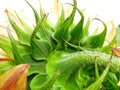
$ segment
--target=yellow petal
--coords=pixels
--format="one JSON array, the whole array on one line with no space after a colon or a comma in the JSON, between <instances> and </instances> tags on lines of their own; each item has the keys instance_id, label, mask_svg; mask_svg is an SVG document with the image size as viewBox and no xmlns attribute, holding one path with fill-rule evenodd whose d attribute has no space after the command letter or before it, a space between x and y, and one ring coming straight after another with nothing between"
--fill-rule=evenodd
<instances>
[{"instance_id":1,"label":"yellow petal","mask_svg":"<svg viewBox=\"0 0 120 90\"><path fill-rule=\"evenodd\" d=\"M19 65L11 69L0 76L0 90L26 90L27 75L27 73L29 65L27 64L23 64Z\"/></svg>"}]
</instances>

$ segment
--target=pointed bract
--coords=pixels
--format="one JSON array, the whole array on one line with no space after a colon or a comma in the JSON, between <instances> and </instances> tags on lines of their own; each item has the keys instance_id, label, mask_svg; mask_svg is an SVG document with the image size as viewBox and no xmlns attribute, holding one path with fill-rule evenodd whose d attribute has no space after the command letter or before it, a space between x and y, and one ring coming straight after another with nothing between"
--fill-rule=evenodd
<instances>
[{"instance_id":1,"label":"pointed bract","mask_svg":"<svg viewBox=\"0 0 120 90\"><path fill-rule=\"evenodd\" d=\"M22 64L20 65L19 65L9 70L0 76L0 90L26 90L26 85L27 77L27 73L29 65L27 64Z\"/></svg>"}]
</instances>

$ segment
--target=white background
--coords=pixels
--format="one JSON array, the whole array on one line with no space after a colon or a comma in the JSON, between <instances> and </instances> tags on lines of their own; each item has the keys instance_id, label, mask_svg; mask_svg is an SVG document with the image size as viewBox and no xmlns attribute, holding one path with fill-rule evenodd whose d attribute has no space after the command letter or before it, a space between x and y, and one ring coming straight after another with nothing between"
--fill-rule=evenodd
<instances>
[{"instance_id":1,"label":"white background","mask_svg":"<svg viewBox=\"0 0 120 90\"><path fill-rule=\"evenodd\" d=\"M85 8L86 8L87 12L87 15L88 13L90 17L95 17L93 16L98 15L100 19L102 19L104 21L109 21L113 20L114 24L117 25L120 23L120 1L118 0L77 0L79 9L81 9L81 10ZM32 13L30 12L30 8L28 8L27 4L23 1L25 0L0 0L0 25L3 24L1 25L6 25L5 20L6 20L5 16L4 11L6 8L9 8L20 11L24 11L24 9L26 13L30 13L28 12ZM44 7L45 9L46 7L46 11L49 11L53 1L57 1L55 0L26 0L29 1L34 6L37 8L38 3L36 2L41 1L42 1L42 3ZM63 3L73 2L72 1L72 0L59 0ZM30 14L28 14L28 16L33 16Z\"/></svg>"}]
</instances>

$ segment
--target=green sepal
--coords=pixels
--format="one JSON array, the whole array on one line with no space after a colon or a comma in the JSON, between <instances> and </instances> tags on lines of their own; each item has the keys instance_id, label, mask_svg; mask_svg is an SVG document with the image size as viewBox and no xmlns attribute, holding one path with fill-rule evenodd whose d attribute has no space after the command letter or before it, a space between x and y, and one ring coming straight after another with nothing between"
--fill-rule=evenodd
<instances>
[{"instance_id":1,"label":"green sepal","mask_svg":"<svg viewBox=\"0 0 120 90\"><path fill-rule=\"evenodd\" d=\"M61 48L63 46L61 45L65 45L63 43L63 39L68 40L66 41L70 40L69 28L73 22L76 10L77 6L76 0L74 0L74 5L73 10L70 16L57 28L58 29L54 31L56 31L53 36L53 37L57 43L58 47L57 45L57 48Z\"/></svg>"},{"instance_id":2,"label":"green sepal","mask_svg":"<svg viewBox=\"0 0 120 90\"><path fill-rule=\"evenodd\" d=\"M60 73L58 70L56 73L52 75L53 76L49 78L49 76L45 73L46 74L42 73L44 74L39 74L34 77L30 84L31 89L34 90L54 90L52 89L54 84Z\"/></svg>"},{"instance_id":3,"label":"green sepal","mask_svg":"<svg viewBox=\"0 0 120 90\"><path fill-rule=\"evenodd\" d=\"M17 43L14 38L13 35L12 35L10 30L8 26L7 30L9 38L11 43L13 56L14 56L14 63L17 64L25 63L24 58L23 60L23 56L22 58L21 55L18 49L17 44Z\"/></svg>"},{"instance_id":4,"label":"green sepal","mask_svg":"<svg viewBox=\"0 0 120 90\"><path fill-rule=\"evenodd\" d=\"M11 49L12 48L11 45L10 41L7 37L3 36L0 36L0 47L4 52L8 54L8 56L13 57L13 55ZM6 47L7 47L7 48L6 49Z\"/></svg>"},{"instance_id":5,"label":"green sepal","mask_svg":"<svg viewBox=\"0 0 120 90\"><path fill-rule=\"evenodd\" d=\"M49 41L49 37L46 31L46 34L45 31L41 29L40 31L39 30L42 26L42 24L45 18L46 18L46 14L42 19L40 19L35 28L31 36L30 42L32 51L32 55L34 59L35 58L37 60L44 60L42 59L46 60L48 56L52 49L51 42ZM37 37L38 30L40 32L40 36L41 37Z\"/></svg>"},{"instance_id":6,"label":"green sepal","mask_svg":"<svg viewBox=\"0 0 120 90\"><path fill-rule=\"evenodd\" d=\"M81 17L81 19L75 27L71 30L70 34L71 38L69 42L76 45L80 45L79 44L81 40L84 36L84 32L83 34L84 31L83 31L84 17L80 10L78 9L77 9Z\"/></svg>"},{"instance_id":7,"label":"green sepal","mask_svg":"<svg viewBox=\"0 0 120 90\"><path fill-rule=\"evenodd\" d=\"M50 15L48 14L47 13L46 20L44 20L42 24L43 24L44 27L46 27L46 29L52 32L53 30L54 32L54 28L51 26L53 26L51 22L48 17ZM40 7L40 19L44 18L44 15L46 15L45 11L41 8L43 7Z\"/></svg>"},{"instance_id":8,"label":"green sepal","mask_svg":"<svg viewBox=\"0 0 120 90\"><path fill-rule=\"evenodd\" d=\"M54 43L52 41L52 35L51 37L52 32L47 28L43 25L45 21L44 20L41 26L40 26L37 33L36 34L36 38L41 39L48 41L49 45L50 44Z\"/></svg>"},{"instance_id":9,"label":"green sepal","mask_svg":"<svg viewBox=\"0 0 120 90\"><path fill-rule=\"evenodd\" d=\"M15 12L17 17L19 20L26 34L30 34L28 35L30 36L33 30L27 23L23 20L22 19L20 16L20 14L19 16L17 12Z\"/></svg>"},{"instance_id":10,"label":"green sepal","mask_svg":"<svg viewBox=\"0 0 120 90\"><path fill-rule=\"evenodd\" d=\"M104 28L104 30L99 34L86 37L82 40L81 45L82 46L88 48L101 48L103 46L104 42L106 36L107 28L104 22L100 20L103 24ZM99 19L98 18L98 20L99 20Z\"/></svg>"},{"instance_id":11,"label":"green sepal","mask_svg":"<svg viewBox=\"0 0 120 90\"><path fill-rule=\"evenodd\" d=\"M47 42L49 41L43 40L39 39L41 40L37 39L33 39L35 40L31 41L32 53L33 58L35 58L37 60L47 60L47 58L49 54L52 50L52 46Z\"/></svg>"},{"instance_id":12,"label":"green sepal","mask_svg":"<svg viewBox=\"0 0 120 90\"><path fill-rule=\"evenodd\" d=\"M107 75L107 80L112 84L109 84L113 86L113 90L119 90L120 88L118 85L118 78L116 74L117 73L114 73L110 71L109 71ZM105 87L109 89L109 87L107 86Z\"/></svg>"},{"instance_id":13,"label":"green sepal","mask_svg":"<svg viewBox=\"0 0 120 90\"><path fill-rule=\"evenodd\" d=\"M29 64L30 66L29 70L28 71L28 76L35 74L45 73L46 71L46 62L37 62L33 61L35 62Z\"/></svg>"},{"instance_id":14,"label":"green sepal","mask_svg":"<svg viewBox=\"0 0 120 90\"><path fill-rule=\"evenodd\" d=\"M89 17L83 29L84 33L84 36L88 36L89 34L89 30L90 24L91 20L90 22L90 17Z\"/></svg>"},{"instance_id":15,"label":"green sepal","mask_svg":"<svg viewBox=\"0 0 120 90\"><path fill-rule=\"evenodd\" d=\"M8 70L14 66L14 64L10 61L0 61L0 75L1 75Z\"/></svg>"},{"instance_id":16,"label":"green sepal","mask_svg":"<svg viewBox=\"0 0 120 90\"><path fill-rule=\"evenodd\" d=\"M100 77L93 83L88 87L84 90L100 90L100 89L105 78L106 77L110 67L111 62L110 64L110 61L102 73L102 75L100 75Z\"/></svg>"},{"instance_id":17,"label":"green sepal","mask_svg":"<svg viewBox=\"0 0 120 90\"><path fill-rule=\"evenodd\" d=\"M101 48L101 52L106 52L104 53L110 54L111 52L111 47L114 47L116 39L117 38L112 38L114 39L110 41L112 42L110 42L106 45Z\"/></svg>"},{"instance_id":18,"label":"green sepal","mask_svg":"<svg viewBox=\"0 0 120 90\"><path fill-rule=\"evenodd\" d=\"M44 73L46 69L46 62L43 62L39 61L41 62L36 61L36 59L32 57L32 51L31 47L30 47L26 45L21 44L17 44L17 45L19 52L20 53L22 58L24 59L25 63L26 63L30 65L30 67L28 71L28 76L33 75L31 74Z\"/></svg>"},{"instance_id":19,"label":"green sepal","mask_svg":"<svg viewBox=\"0 0 120 90\"><path fill-rule=\"evenodd\" d=\"M57 23L56 21L55 30L57 30L60 25L62 25L65 20L65 15L63 7L62 8L62 9L60 17L59 16Z\"/></svg>"},{"instance_id":20,"label":"green sepal","mask_svg":"<svg viewBox=\"0 0 120 90\"><path fill-rule=\"evenodd\" d=\"M26 34L14 21L8 14L7 12L7 14L8 18L10 22L10 23L15 31L19 40L20 43L23 44L29 45L30 41L30 39L29 35Z\"/></svg>"},{"instance_id":21,"label":"green sepal","mask_svg":"<svg viewBox=\"0 0 120 90\"><path fill-rule=\"evenodd\" d=\"M25 0L26 2L31 8L34 13L35 19L36 21L36 25L38 23L40 18L38 13L34 7L26 0Z\"/></svg>"}]
</instances>

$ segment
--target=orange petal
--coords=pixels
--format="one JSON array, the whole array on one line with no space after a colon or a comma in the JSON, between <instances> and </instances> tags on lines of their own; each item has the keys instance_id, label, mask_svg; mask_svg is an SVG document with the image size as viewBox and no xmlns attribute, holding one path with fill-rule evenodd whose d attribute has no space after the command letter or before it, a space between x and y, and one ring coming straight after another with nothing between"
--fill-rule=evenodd
<instances>
[{"instance_id":1,"label":"orange petal","mask_svg":"<svg viewBox=\"0 0 120 90\"><path fill-rule=\"evenodd\" d=\"M7 58L0 58L0 61L8 61L13 59Z\"/></svg>"},{"instance_id":2,"label":"orange petal","mask_svg":"<svg viewBox=\"0 0 120 90\"><path fill-rule=\"evenodd\" d=\"M111 50L115 56L116 56L120 58L120 48L111 48Z\"/></svg>"},{"instance_id":3,"label":"orange petal","mask_svg":"<svg viewBox=\"0 0 120 90\"><path fill-rule=\"evenodd\" d=\"M23 64L19 65L11 69L0 76L0 90L26 90L27 75L27 73L29 65L27 64Z\"/></svg>"}]
</instances>

